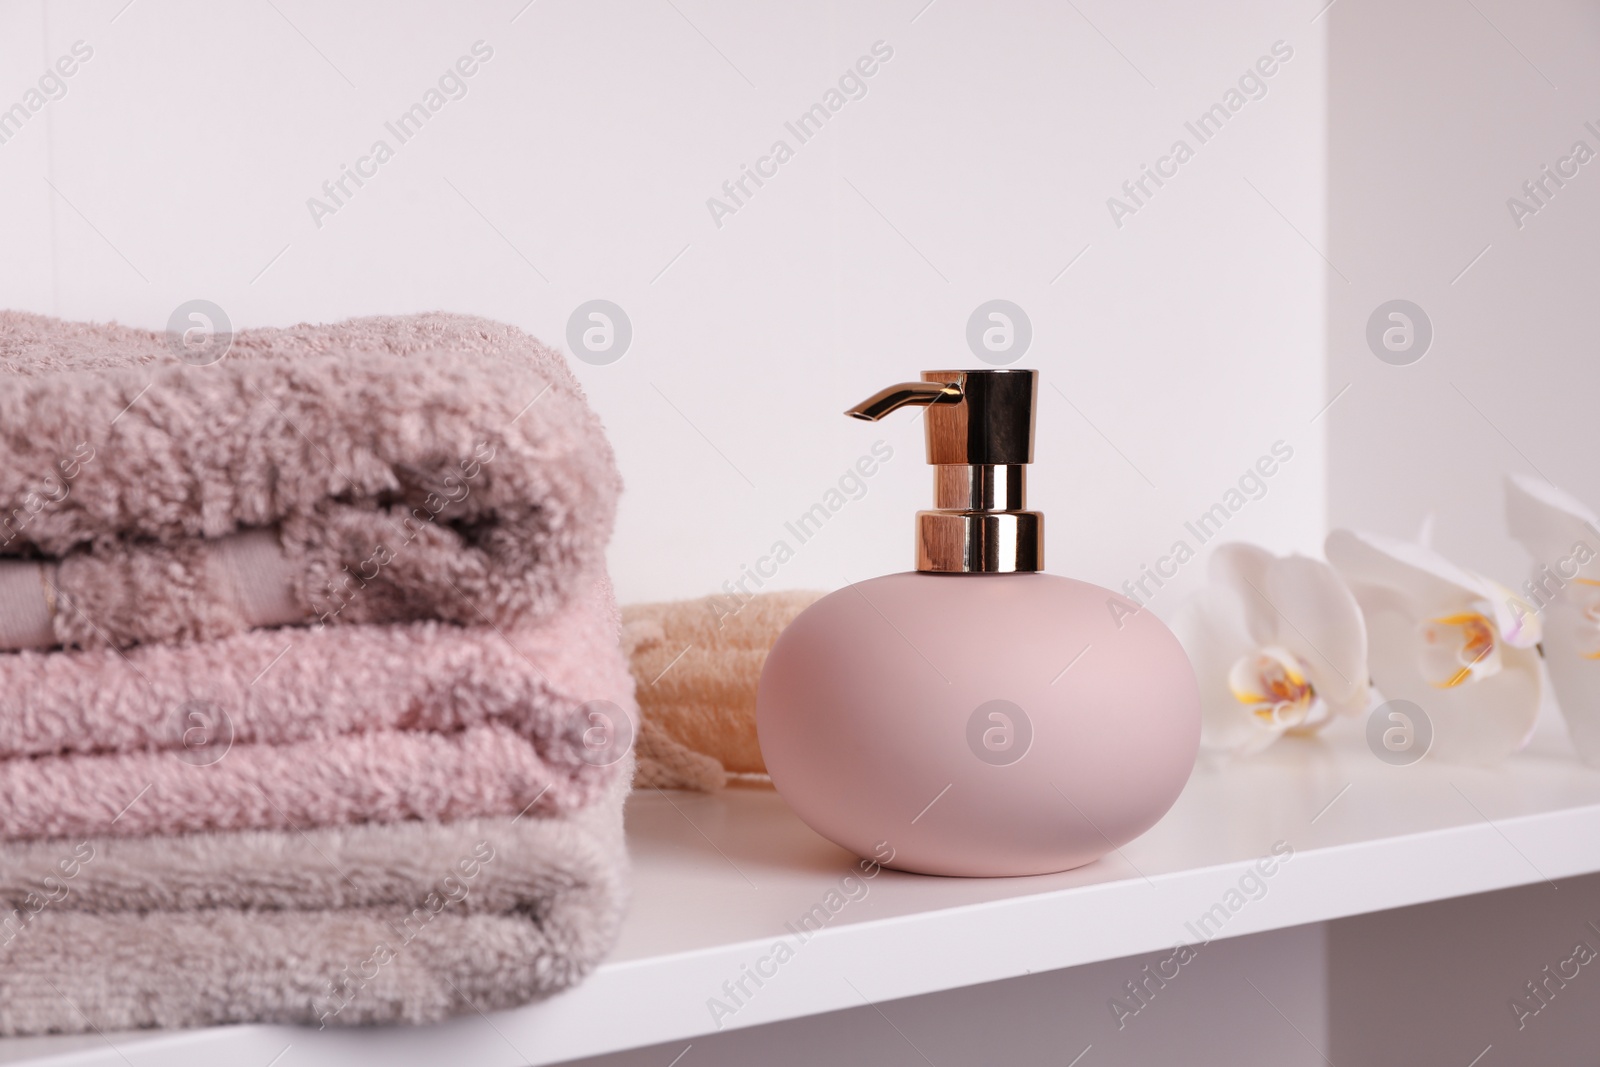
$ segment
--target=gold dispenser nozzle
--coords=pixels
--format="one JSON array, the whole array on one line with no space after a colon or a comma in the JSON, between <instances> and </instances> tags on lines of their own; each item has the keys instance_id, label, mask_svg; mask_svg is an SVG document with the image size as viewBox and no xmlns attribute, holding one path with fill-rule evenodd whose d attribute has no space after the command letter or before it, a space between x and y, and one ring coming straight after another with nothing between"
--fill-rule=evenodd
<instances>
[{"instance_id":1,"label":"gold dispenser nozzle","mask_svg":"<svg viewBox=\"0 0 1600 1067\"><path fill-rule=\"evenodd\" d=\"M922 380L890 386L845 412L851 417L875 421L904 406L927 406L925 425L927 461L934 466L934 508L917 514L917 570L936 573L992 573L1036 571L1043 568L1043 515L1026 510L1025 466L1032 462L1037 372L1030 370L996 370L923 372Z\"/></svg>"}]
</instances>

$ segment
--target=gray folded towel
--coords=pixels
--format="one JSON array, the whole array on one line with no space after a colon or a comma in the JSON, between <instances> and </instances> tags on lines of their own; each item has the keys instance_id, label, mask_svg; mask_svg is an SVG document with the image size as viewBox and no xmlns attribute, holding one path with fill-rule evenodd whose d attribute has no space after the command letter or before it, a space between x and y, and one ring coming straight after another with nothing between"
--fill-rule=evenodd
<instances>
[{"instance_id":1,"label":"gray folded towel","mask_svg":"<svg viewBox=\"0 0 1600 1067\"><path fill-rule=\"evenodd\" d=\"M337 1025L434 1021L454 1014L511 1007L565 988L579 980L611 949L626 902L626 864L621 813L632 764L601 801L569 817L476 819L452 824L413 822L293 831L251 831L171 837L60 839L8 844L0 857L0 1035L267 1022Z\"/></svg>"}]
</instances>

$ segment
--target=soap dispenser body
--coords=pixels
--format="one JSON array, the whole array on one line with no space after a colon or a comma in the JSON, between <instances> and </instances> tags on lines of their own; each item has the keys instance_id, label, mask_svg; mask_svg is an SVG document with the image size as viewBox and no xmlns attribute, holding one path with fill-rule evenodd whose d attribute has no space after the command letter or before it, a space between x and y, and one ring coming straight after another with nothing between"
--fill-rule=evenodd
<instances>
[{"instance_id":1,"label":"soap dispenser body","mask_svg":"<svg viewBox=\"0 0 1600 1067\"><path fill-rule=\"evenodd\" d=\"M768 657L758 693L758 729L763 758L779 792L808 825L837 844L896 869L939 875L1004 876L1055 873L1092 861L1149 829L1173 804L1193 768L1199 737L1199 695L1191 665L1175 637L1152 613L1101 587L1044 573L911 573L893 574L847 586L812 605L782 634Z\"/></svg>"},{"instance_id":2,"label":"soap dispenser body","mask_svg":"<svg viewBox=\"0 0 1600 1067\"><path fill-rule=\"evenodd\" d=\"M770 652L758 689L757 715L760 749L776 787L800 817L826 838L886 866L930 874L987 876L1043 874L1077 867L1119 847L1152 826L1176 800L1194 764L1200 731L1199 690L1180 642L1151 612L1104 588L1043 573L1044 516L1027 508L1026 469L1033 461L1037 371L926 371L920 381L891 385L845 413L874 422L905 406L925 408L926 461L934 467L933 508L915 516L916 571L855 583L818 601L791 623Z\"/></svg>"}]
</instances>

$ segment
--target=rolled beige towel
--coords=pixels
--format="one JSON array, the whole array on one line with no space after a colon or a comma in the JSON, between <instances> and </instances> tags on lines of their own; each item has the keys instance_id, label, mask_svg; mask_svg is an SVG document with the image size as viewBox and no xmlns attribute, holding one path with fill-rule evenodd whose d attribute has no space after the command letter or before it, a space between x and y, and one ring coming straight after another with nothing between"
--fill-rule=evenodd
<instances>
[{"instance_id":1,"label":"rolled beige towel","mask_svg":"<svg viewBox=\"0 0 1600 1067\"><path fill-rule=\"evenodd\" d=\"M709 792L724 788L730 775L765 775L756 729L756 693L765 658L782 630L803 610L825 594L812 591L787 591L758 594L733 611L728 597L713 596L693 600L626 606L623 610L623 642L636 683L642 726L636 748L639 762L635 788L686 788Z\"/></svg>"}]
</instances>

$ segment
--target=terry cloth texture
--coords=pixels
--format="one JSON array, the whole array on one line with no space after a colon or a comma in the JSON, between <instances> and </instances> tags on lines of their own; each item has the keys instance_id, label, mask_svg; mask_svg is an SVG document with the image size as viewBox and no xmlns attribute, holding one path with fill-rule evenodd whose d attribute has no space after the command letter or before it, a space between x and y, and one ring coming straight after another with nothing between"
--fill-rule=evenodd
<instances>
[{"instance_id":1,"label":"terry cloth texture","mask_svg":"<svg viewBox=\"0 0 1600 1067\"><path fill-rule=\"evenodd\" d=\"M159 838L65 838L9 845L0 852L0 1035L267 1022L336 1026L389 1022L418 1023L519 1005L577 983L612 948L626 902L627 863L622 834L622 801L631 761L626 761L604 797L580 812L548 818L476 819L447 824L412 822L292 831L252 831Z\"/></svg>"},{"instance_id":2,"label":"terry cloth texture","mask_svg":"<svg viewBox=\"0 0 1600 1067\"><path fill-rule=\"evenodd\" d=\"M284 556L282 600L300 620L344 624L435 619L467 625L518 626L553 614L570 595L579 575L601 567L621 484L608 441L561 356L512 326L466 316L434 314L239 331L219 363L185 363L161 333L107 324L73 323L26 313L0 311L0 556L46 561L55 643L70 648L218 638L253 625L233 568L216 562L213 542L246 531L268 530Z\"/></svg>"},{"instance_id":3,"label":"terry cloth texture","mask_svg":"<svg viewBox=\"0 0 1600 1067\"><path fill-rule=\"evenodd\" d=\"M286 828L419 819L452 820L481 815L569 812L592 802L618 773L617 762L634 735L633 684L617 641L619 621L608 581L590 578L582 594L540 625L502 632L434 623L261 630L190 644L0 655L0 838L176 833L212 829ZM608 717L613 735L595 734L595 711Z\"/></svg>"},{"instance_id":4,"label":"terry cloth texture","mask_svg":"<svg viewBox=\"0 0 1600 1067\"><path fill-rule=\"evenodd\" d=\"M638 744L638 787L681 788L714 791L726 786L729 774L766 774L756 732L756 696L765 658L780 634L797 615L824 594L818 592L788 591L757 594L740 607L719 596L665 603L629 605L623 609L623 642L636 683L642 724Z\"/></svg>"},{"instance_id":5,"label":"terry cloth texture","mask_svg":"<svg viewBox=\"0 0 1600 1067\"><path fill-rule=\"evenodd\" d=\"M632 776L637 709L604 560L619 484L609 445L561 358L511 327L447 314L240 333L221 362L187 364L151 333L0 312L0 650L0 691L0 1035L264 1021L328 1025L427 1020L521 1004L578 982L612 946L626 897L621 808Z\"/></svg>"}]
</instances>

